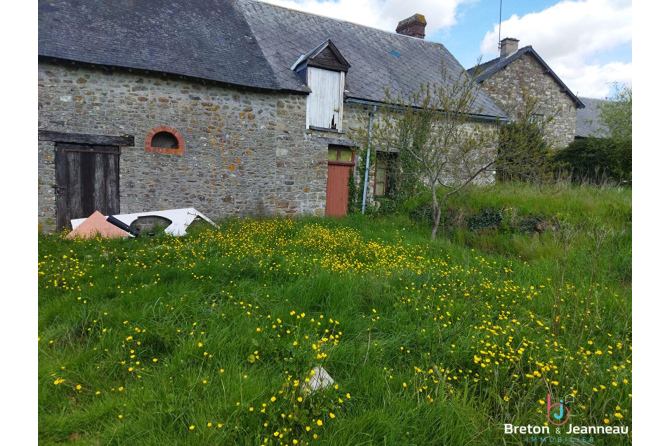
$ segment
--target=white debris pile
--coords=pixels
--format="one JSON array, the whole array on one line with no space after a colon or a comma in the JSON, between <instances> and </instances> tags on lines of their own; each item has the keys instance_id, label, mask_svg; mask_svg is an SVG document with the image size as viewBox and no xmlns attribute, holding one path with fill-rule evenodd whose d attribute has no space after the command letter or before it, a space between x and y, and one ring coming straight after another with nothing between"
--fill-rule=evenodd
<instances>
[{"instance_id":1,"label":"white debris pile","mask_svg":"<svg viewBox=\"0 0 670 446\"><path fill-rule=\"evenodd\" d=\"M140 217L160 217L171 221L171 224L165 229L165 233L175 236L181 236L185 234L187 228L195 219L199 217L218 228L218 226L211 220L194 208L185 208L181 209L176 209L160 211L154 211L138 213L114 215L114 217L129 226ZM87 219L82 218L80 219L71 219L73 230Z\"/></svg>"}]
</instances>

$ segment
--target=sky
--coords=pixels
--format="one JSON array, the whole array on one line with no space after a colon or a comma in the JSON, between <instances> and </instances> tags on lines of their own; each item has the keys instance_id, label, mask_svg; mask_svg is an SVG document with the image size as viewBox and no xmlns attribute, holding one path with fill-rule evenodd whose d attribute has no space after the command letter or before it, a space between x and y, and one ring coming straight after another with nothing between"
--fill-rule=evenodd
<instances>
[{"instance_id":1,"label":"sky","mask_svg":"<svg viewBox=\"0 0 670 446\"><path fill-rule=\"evenodd\" d=\"M575 95L594 98L605 98L614 94L614 83L632 85L632 0L502 0L502 38L509 37L520 39L519 48L531 45ZM498 42L501 0L264 0L262 1L325 16L340 19L394 32L398 22L416 13L423 14L427 19L426 39L443 44L467 70L480 61L485 62L498 56Z\"/></svg>"}]
</instances>

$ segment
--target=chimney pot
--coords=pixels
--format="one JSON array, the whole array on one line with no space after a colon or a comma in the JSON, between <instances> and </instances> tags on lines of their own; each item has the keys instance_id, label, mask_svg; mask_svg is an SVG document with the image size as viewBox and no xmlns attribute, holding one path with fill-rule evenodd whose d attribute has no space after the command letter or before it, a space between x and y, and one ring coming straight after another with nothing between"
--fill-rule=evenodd
<instances>
[{"instance_id":1,"label":"chimney pot","mask_svg":"<svg viewBox=\"0 0 670 446\"><path fill-rule=\"evenodd\" d=\"M424 39L425 35L425 28L427 23L424 15L420 14L415 14L410 17L399 22L396 29L396 33L417 38Z\"/></svg>"},{"instance_id":2,"label":"chimney pot","mask_svg":"<svg viewBox=\"0 0 670 446\"><path fill-rule=\"evenodd\" d=\"M500 53L500 57L505 58L512 54L518 50L518 44L519 40L514 38L509 38L509 37L502 40L501 43Z\"/></svg>"}]
</instances>

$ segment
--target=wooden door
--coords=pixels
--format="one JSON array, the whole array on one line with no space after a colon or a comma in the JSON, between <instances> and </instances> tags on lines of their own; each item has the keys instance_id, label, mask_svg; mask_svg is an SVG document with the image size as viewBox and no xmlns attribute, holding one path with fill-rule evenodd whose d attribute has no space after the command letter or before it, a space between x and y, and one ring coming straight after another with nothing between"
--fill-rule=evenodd
<instances>
[{"instance_id":1,"label":"wooden door","mask_svg":"<svg viewBox=\"0 0 670 446\"><path fill-rule=\"evenodd\" d=\"M353 170L354 162L353 152L349 147L339 146L329 146L328 174L326 196L326 216L342 216L346 215L348 207L348 199L349 191L348 187L350 174Z\"/></svg>"},{"instance_id":2,"label":"wooden door","mask_svg":"<svg viewBox=\"0 0 670 446\"><path fill-rule=\"evenodd\" d=\"M312 91L307 98L308 122L309 126L324 129L341 130L341 115L343 97L342 93L344 89L344 72L331 71L313 67L309 67L307 73L309 86Z\"/></svg>"},{"instance_id":3,"label":"wooden door","mask_svg":"<svg viewBox=\"0 0 670 446\"><path fill-rule=\"evenodd\" d=\"M56 143L55 165L56 169L56 209L57 225L59 229L70 228L70 219L87 217L97 210L104 215L116 214L120 213L119 178L119 159L120 151L118 146Z\"/></svg>"}]
</instances>

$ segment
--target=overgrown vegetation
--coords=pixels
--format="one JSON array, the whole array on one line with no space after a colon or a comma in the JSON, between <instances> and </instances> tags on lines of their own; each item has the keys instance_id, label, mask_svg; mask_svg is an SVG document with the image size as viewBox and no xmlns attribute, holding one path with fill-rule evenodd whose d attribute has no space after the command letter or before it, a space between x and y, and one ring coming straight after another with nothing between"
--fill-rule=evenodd
<instances>
[{"instance_id":1,"label":"overgrown vegetation","mask_svg":"<svg viewBox=\"0 0 670 446\"><path fill-rule=\"evenodd\" d=\"M511 184L465 190L452 199L444 216L452 220L432 243L426 233L433 219L355 215L344 219L224 221L220 230L203 227L179 239L163 235L133 240L67 240L53 236L39 236L39 443L178 445L229 444L319 444L524 445L526 436L504 434L503 423L541 425L547 423L546 394L557 400L569 394L572 425L630 426L632 417L631 232L631 189L532 186ZM329 371L337 385L318 392L303 392L301 387L317 364ZM597 444L630 445L630 435L593 435ZM418 210L432 198L420 194L402 205L401 215ZM522 222L530 217L552 225L533 237Z\"/></svg>"},{"instance_id":2,"label":"overgrown vegetation","mask_svg":"<svg viewBox=\"0 0 670 446\"><path fill-rule=\"evenodd\" d=\"M500 124L498 131L498 158L496 164L496 181L503 182L527 182L535 184L543 184L554 180L554 169L552 163L553 148L548 140L548 126L554 119L553 114L545 115L540 108L538 98L532 96L524 90L522 94L524 106L516 120Z\"/></svg>"},{"instance_id":3,"label":"overgrown vegetation","mask_svg":"<svg viewBox=\"0 0 670 446\"><path fill-rule=\"evenodd\" d=\"M616 141L632 143L632 87L625 85L621 86L614 84L615 93L610 100L600 104L598 108L600 112L599 123L607 129L602 134L596 136L609 137Z\"/></svg>"},{"instance_id":4,"label":"overgrown vegetation","mask_svg":"<svg viewBox=\"0 0 670 446\"><path fill-rule=\"evenodd\" d=\"M406 201L411 201L427 187L431 194L431 201L415 211L425 219L428 212L433 222L430 235L435 238L442 223L449 222L453 215L442 216L445 207L450 214L448 198L459 192L461 188L487 174L495 173L495 181L544 185L559 185L567 180L579 184L632 186L632 90L627 86L616 88L617 92L611 100L600 106L601 115L599 121L607 130L606 137L595 137L577 140L564 149L556 150L549 139L548 127L554 118L551 110L541 110L539 99L523 91L523 108L514 121L498 123L495 134L474 125L467 115L472 112L478 87L469 79L461 77L455 81L445 75L442 84L425 86L405 101L401 98L387 98L390 105L381 108L381 113L373 127L371 164L379 154L392 155L388 164L388 188L385 197L376 198L377 208L368 207L368 213L386 215L396 213ZM350 211L358 212L362 196L362 184L357 185L352 181L350 185ZM368 146L368 135L361 130L356 136L363 146ZM496 214L503 211L496 210L489 216L495 220L502 218ZM489 147L494 141L496 145L493 151ZM363 177L363 169L358 176Z\"/></svg>"},{"instance_id":5,"label":"overgrown vegetation","mask_svg":"<svg viewBox=\"0 0 670 446\"><path fill-rule=\"evenodd\" d=\"M556 153L553 158L554 167L555 171L563 171L569 174L573 182L579 183L583 182L596 183L611 182L615 184L632 185L632 145L630 141L607 138L589 138L576 140L566 148Z\"/></svg>"},{"instance_id":6,"label":"overgrown vegetation","mask_svg":"<svg viewBox=\"0 0 670 446\"><path fill-rule=\"evenodd\" d=\"M632 88L626 85L621 86L615 85L615 93L611 99L602 103L598 107L599 114L598 123L602 126L599 133L588 138L576 140L565 149L557 152L553 160L556 170L563 170L569 173L574 182L611 182L628 185L632 185Z\"/></svg>"}]
</instances>

